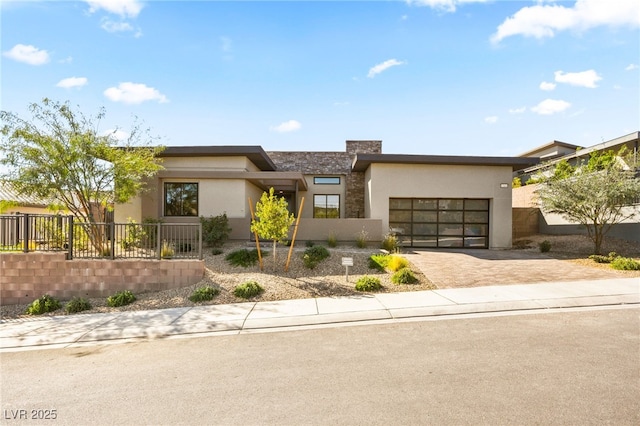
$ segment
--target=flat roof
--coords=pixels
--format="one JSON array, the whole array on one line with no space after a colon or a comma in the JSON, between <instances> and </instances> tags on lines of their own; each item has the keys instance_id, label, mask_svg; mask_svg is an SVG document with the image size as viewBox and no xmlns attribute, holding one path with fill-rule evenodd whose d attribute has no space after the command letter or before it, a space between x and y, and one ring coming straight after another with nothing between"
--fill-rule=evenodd
<instances>
[{"instance_id":1,"label":"flat roof","mask_svg":"<svg viewBox=\"0 0 640 426\"><path fill-rule=\"evenodd\" d=\"M270 158L266 153L261 146L168 146L157 156L162 157L192 157L215 156L219 157L230 156L242 156L246 157L262 171L275 171L276 167Z\"/></svg>"},{"instance_id":2,"label":"flat roof","mask_svg":"<svg viewBox=\"0 0 640 426\"><path fill-rule=\"evenodd\" d=\"M534 156L535 158L535 153L554 147L554 146L567 148L575 151L575 150L584 148L584 147L564 142L554 140L546 144L542 145L518 155L519 157Z\"/></svg>"},{"instance_id":3,"label":"flat roof","mask_svg":"<svg viewBox=\"0 0 640 426\"><path fill-rule=\"evenodd\" d=\"M539 163L541 159L534 157L491 157L469 156L452 156L430 155L379 154L356 154L355 158L352 164L352 171L357 172L364 172L372 163L397 164L461 165L492 166L510 166L514 171L530 167Z\"/></svg>"}]
</instances>

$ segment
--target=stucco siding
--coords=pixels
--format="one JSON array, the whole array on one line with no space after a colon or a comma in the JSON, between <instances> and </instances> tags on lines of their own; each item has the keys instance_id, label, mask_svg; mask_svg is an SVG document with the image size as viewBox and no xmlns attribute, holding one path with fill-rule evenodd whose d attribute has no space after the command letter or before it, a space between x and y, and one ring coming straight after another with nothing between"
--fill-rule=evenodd
<instances>
[{"instance_id":1,"label":"stucco siding","mask_svg":"<svg viewBox=\"0 0 640 426\"><path fill-rule=\"evenodd\" d=\"M241 156L229 156L219 157L205 156L197 157L169 157L163 158L162 166L167 170L218 170L251 171L258 171L258 169L247 157Z\"/></svg>"},{"instance_id":2,"label":"stucco siding","mask_svg":"<svg viewBox=\"0 0 640 426\"><path fill-rule=\"evenodd\" d=\"M511 167L493 166L455 166L418 164L414 165L390 164L372 164L365 175L365 180L367 191L365 195L365 205L367 217L382 219L383 230L389 228L389 198L482 198L490 200L490 229L489 248L510 248L512 243L511 179L512 171Z\"/></svg>"}]
</instances>

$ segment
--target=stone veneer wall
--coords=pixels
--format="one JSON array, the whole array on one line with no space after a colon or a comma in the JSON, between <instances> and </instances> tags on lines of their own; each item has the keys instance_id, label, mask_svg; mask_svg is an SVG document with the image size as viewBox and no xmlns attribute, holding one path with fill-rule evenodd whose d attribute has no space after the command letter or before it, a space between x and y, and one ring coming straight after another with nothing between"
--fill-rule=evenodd
<instances>
[{"instance_id":1,"label":"stone veneer wall","mask_svg":"<svg viewBox=\"0 0 640 426\"><path fill-rule=\"evenodd\" d=\"M304 174L341 174L346 176L345 218L359 218L364 217L364 172L351 172L352 161L357 153L381 153L382 147L382 141L346 141L346 152L266 152L276 166L278 171L298 171Z\"/></svg>"},{"instance_id":2,"label":"stone veneer wall","mask_svg":"<svg viewBox=\"0 0 640 426\"><path fill-rule=\"evenodd\" d=\"M204 261L200 260L83 260L66 260L64 253L39 253L0 253L0 305L28 303L45 294L63 300L68 300L75 296L84 297L107 297L120 290L129 290L135 293L171 289L195 284L204 277Z\"/></svg>"}]
</instances>

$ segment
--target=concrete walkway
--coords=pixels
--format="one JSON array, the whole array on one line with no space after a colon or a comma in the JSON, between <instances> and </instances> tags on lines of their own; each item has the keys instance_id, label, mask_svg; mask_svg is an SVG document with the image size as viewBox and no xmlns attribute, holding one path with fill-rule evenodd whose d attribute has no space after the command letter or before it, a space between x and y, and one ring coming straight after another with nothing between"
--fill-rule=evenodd
<instances>
[{"instance_id":1,"label":"concrete walkway","mask_svg":"<svg viewBox=\"0 0 640 426\"><path fill-rule=\"evenodd\" d=\"M66 316L44 317L0 321L0 352L80 346L110 341L119 342L135 339L167 338L174 336L199 336L251 332L303 326L312 326L367 321L389 321L449 315L563 308L635 304L640 305L640 278L611 279L501 286L490 286L414 292L370 294L352 297L321 298L267 302L250 302L226 305L213 305L157 310L99 314L81 314Z\"/></svg>"}]
</instances>

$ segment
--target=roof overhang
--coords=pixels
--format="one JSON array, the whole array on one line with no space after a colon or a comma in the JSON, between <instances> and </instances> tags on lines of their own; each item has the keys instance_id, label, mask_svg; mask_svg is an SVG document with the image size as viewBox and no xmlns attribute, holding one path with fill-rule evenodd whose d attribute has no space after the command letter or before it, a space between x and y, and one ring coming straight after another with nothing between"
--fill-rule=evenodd
<instances>
[{"instance_id":1,"label":"roof overhang","mask_svg":"<svg viewBox=\"0 0 640 426\"><path fill-rule=\"evenodd\" d=\"M352 171L357 172L363 172L367 170L371 164L377 163L386 164L427 165L446 165L469 166L496 166L511 167L513 171L520 170L538 164L541 159L532 157L489 157L465 156L414 155L391 154L357 154L352 164Z\"/></svg>"},{"instance_id":2,"label":"roof overhang","mask_svg":"<svg viewBox=\"0 0 640 426\"><path fill-rule=\"evenodd\" d=\"M157 156L161 157L202 157L206 156L221 157L242 156L246 157L262 171L275 171L276 167L270 158L260 146L171 146L166 148Z\"/></svg>"},{"instance_id":3,"label":"roof overhang","mask_svg":"<svg viewBox=\"0 0 640 426\"><path fill-rule=\"evenodd\" d=\"M250 182L263 190L267 190L272 187L277 191L294 191L299 190L304 191L308 190L306 181L302 173L298 172L256 172L234 171L206 171L162 170L157 173L157 177L163 179L234 179L245 180Z\"/></svg>"}]
</instances>

